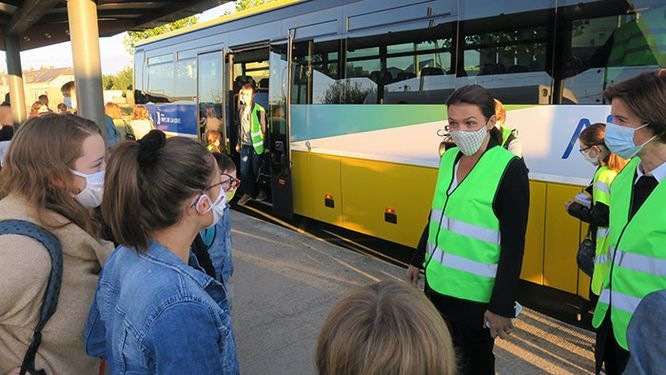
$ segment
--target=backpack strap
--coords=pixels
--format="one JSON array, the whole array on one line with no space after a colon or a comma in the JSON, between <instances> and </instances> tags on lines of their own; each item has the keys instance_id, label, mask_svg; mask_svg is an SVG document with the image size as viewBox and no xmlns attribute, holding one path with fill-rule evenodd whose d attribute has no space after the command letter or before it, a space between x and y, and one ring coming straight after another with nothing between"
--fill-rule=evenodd
<instances>
[{"instance_id":1,"label":"backpack strap","mask_svg":"<svg viewBox=\"0 0 666 375\"><path fill-rule=\"evenodd\" d=\"M42 330L56 310L61 286L63 267L63 261L62 248L60 242L52 233L41 227L30 222L21 220L4 220L0 222L0 235L6 235L11 234L29 237L41 243L47 250L51 258L51 269L43 304L40 310L40 315L38 323L34 330L32 341L26 353L21 366L20 374L23 375L27 372L32 375L45 375L44 370L39 370L35 369L35 358L42 339Z\"/></svg>"}]
</instances>

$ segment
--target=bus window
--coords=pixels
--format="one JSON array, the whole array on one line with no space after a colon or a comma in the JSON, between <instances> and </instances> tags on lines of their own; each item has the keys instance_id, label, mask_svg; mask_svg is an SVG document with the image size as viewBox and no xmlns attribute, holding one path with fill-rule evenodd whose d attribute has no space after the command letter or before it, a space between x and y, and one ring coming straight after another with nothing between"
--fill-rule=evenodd
<instances>
[{"instance_id":1,"label":"bus window","mask_svg":"<svg viewBox=\"0 0 666 375\"><path fill-rule=\"evenodd\" d=\"M167 98L174 96L174 65L172 62L168 62L148 66L148 94Z\"/></svg>"},{"instance_id":2,"label":"bus window","mask_svg":"<svg viewBox=\"0 0 666 375\"><path fill-rule=\"evenodd\" d=\"M200 55L198 59L199 68L198 87L198 100L201 137L206 130L215 130L219 131L225 140L227 137L227 128L222 121L223 107L222 85L223 81L221 67L222 52L217 51ZM224 142L222 148L225 147Z\"/></svg>"},{"instance_id":3,"label":"bus window","mask_svg":"<svg viewBox=\"0 0 666 375\"><path fill-rule=\"evenodd\" d=\"M452 66L452 35L453 23L431 28L393 34L387 39L383 87L382 94L383 104L442 104L453 90L454 84L454 76Z\"/></svg>"},{"instance_id":4,"label":"bus window","mask_svg":"<svg viewBox=\"0 0 666 375\"><path fill-rule=\"evenodd\" d=\"M193 58L176 61L175 70L176 76L175 83L174 96L180 100L193 100L193 97L196 96L196 60Z\"/></svg>"},{"instance_id":5,"label":"bus window","mask_svg":"<svg viewBox=\"0 0 666 375\"><path fill-rule=\"evenodd\" d=\"M342 86L340 70L340 42L339 40L324 42L315 42L313 46L312 67L312 85L313 95L312 102L315 104L338 104L342 102L341 96L336 94Z\"/></svg>"},{"instance_id":6,"label":"bus window","mask_svg":"<svg viewBox=\"0 0 666 375\"><path fill-rule=\"evenodd\" d=\"M551 89L553 81L548 68L549 44L549 36L552 29L553 7L510 14L501 9L494 9L497 13L493 15L484 14L483 18L473 18L487 2L472 0L461 2L461 13L463 20L460 25L462 57L458 64L456 87L472 84L479 84L491 90L496 97L506 104L550 104Z\"/></svg>"},{"instance_id":7,"label":"bus window","mask_svg":"<svg viewBox=\"0 0 666 375\"><path fill-rule=\"evenodd\" d=\"M564 40L565 47L559 61L559 73L563 80L564 94L562 100L562 104L601 104L603 91L608 84L625 80L645 71L650 71L662 66L666 66L666 30L663 26L666 22L666 6L652 1L636 1L633 8L624 1L610 1L602 7L594 8L590 7L585 17L581 19L579 11L576 18L571 10L572 18L565 19L561 26L565 31L561 36ZM569 13L565 7L563 14Z\"/></svg>"},{"instance_id":8,"label":"bus window","mask_svg":"<svg viewBox=\"0 0 666 375\"><path fill-rule=\"evenodd\" d=\"M380 58L380 48L376 46L368 47L367 44L373 40L369 38L360 38L356 39L348 39L347 46L345 68L345 81L343 86L340 91L344 94L340 100L341 104L376 104L379 100L377 90L383 79L382 65Z\"/></svg>"}]
</instances>

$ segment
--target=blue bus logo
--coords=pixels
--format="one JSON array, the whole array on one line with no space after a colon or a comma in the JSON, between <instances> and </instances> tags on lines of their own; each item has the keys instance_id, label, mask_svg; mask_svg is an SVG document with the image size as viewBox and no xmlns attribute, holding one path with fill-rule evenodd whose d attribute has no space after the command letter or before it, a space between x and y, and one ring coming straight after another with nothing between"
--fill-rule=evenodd
<instances>
[{"instance_id":1,"label":"blue bus logo","mask_svg":"<svg viewBox=\"0 0 666 375\"><path fill-rule=\"evenodd\" d=\"M564 159L568 159L572 151L578 140L578 138L581 132L592 124L588 118L581 118L563 154L561 158ZM605 122L612 122L612 115L608 115Z\"/></svg>"}]
</instances>

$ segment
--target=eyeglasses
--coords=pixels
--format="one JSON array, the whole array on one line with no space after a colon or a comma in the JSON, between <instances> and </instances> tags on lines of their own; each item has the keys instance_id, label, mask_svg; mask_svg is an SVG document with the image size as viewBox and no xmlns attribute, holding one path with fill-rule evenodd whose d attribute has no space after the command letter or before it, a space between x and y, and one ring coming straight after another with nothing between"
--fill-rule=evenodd
<instances>
[{"instance_id":1,"label":"eyeglasses","mask_svg":"<svg viewBox=\"0 0 666 375\"><path fill-rule=\"evenodd\" d=\"M579 148L579 152L582 154L584 154L590 149L595 146L599 146L601 144L592 144L587 147L583 148Z\"/></svg>"},{"instance_id":2,"label":"eyeglasses","mask_svg":"<svg viewBox=\"0 0 666 375\"><path fill-rule=\"evenodd\" d=\"M241 182L240 180L230 175L225 173L221 173L221 176L227 177L227 179L219 183L222 184L228 184L228 188L224 190L234 189L238 188Z\"/></svg>"}]
</instances>

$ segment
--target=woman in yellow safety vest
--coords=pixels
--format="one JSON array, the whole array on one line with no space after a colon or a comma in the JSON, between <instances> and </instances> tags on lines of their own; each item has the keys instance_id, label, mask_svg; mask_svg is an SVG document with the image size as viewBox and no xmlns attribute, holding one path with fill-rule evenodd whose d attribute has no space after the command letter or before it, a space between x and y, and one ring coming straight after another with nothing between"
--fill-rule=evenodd
<instances>
[{"instance_id":1,"label":"woman in yellow safety vest","mask_svg":"<svg viewBox=\"0 0 666 375\"><path fill-rule=\"evenodd\" d=\"M608 272L608 228L609 222L610 188L612 182L619 172L623 169L627 162L614 153L610 152L604 142L605 130L605 124L597 123L583 130L579 136L580 151L586 161L597 167L591 184L586 188L584 192L564 205L570 215L590 224L590 235L595 247L594 269L590 286L589 301L581 304L579 312L579 321L589 309L595 305L601 290L601 285Z\"/></svg>"},{"instance_id":2,"label":"woman in yellow safety vest","mask_svg":"<svg viewBox=\"0 0 666 375\"><path fill-rule=\"evenodd\" d=\"M527 170L523 160L501 147L501 136L495 126L495 102L487 89L477 85L458 88L447 100L449 131L457 146L449 149L442 155L429 221L418 249L407 272L407 280L416 286L419 276L419 269L425 269L425 293L449 324L463 374L494 374L493 338L505 338L513 328L511 320L516 314L516 288L521 270L529 205L529 184Z\"/></svg>"},{"instance_id":3,"label":"woman in yellow safety vest","mask_svg":"<svg viewBox=\"0 0 666 375\"><path fill-rule=\"evenodd\" d=\"M633 158L615 179L610 190L609 272L602 285L593 320L593 326L598 328L595 352L598 374L604 362L606 375L623 373L629 357L629 344L627 340L627 327L638 304L644 296L654 291L666 289L666 162L666 69L657 69L656 71L643 73L631 79L608 86L603 95L606 102L610 102L613 122L606 124L605 143L611 151L626 159Z\"/></svg>"},{"instance_id":4,"label":"woman in yellow safety vest","mask_svg":"<svg viewBox=\"0 0 666 375\"><path fill-rule=\"evenodd\" d=\"M522 158L522 146L516 129L510 128L505 126L506 122L506 110L504 107L502 102L495 98L495 103L496 125L500 130L502 139L501 146L518 156Z\"/></svg>"}]
</instances>

